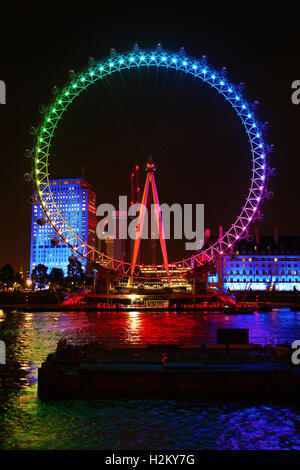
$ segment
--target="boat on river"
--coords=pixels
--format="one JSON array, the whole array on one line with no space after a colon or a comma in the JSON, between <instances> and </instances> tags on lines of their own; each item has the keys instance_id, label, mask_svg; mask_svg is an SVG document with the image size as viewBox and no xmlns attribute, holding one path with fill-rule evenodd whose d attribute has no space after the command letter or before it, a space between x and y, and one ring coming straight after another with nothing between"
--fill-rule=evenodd
<instances>
[{"instance_id":1,"label":"boat on river","mask_svg":"<svg viewBox=\"0 0 300 470\"><path fill-rule=\"evenodd\" d=\"M91 343L83 345L72 345L63 341L58 343L56 351L48 356L38 372L38 396L45 399L108 399L117 398L134 399L159 397L164 398L217 397L223 399L227 397L231 399L249 396L279 397L289 395L297 396L300 391L300 369L291 363L291 350L288 345L264 346L253 344L197 344L105 343Z\"/></svg>"}]
</instances>

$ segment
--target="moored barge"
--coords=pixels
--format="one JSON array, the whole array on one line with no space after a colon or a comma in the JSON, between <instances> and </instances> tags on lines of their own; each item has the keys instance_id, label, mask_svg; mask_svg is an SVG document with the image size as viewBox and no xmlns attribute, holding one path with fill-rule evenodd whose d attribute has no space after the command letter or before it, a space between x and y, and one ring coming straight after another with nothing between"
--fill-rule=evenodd
<instances>
[{"instance_id":1,"label":"moored barge","mask_svg":"<svg viewBox=\"0 0 300 470\"><path fill-rule=\"evenodd\" d=\"M272 397L291 395L297 396L300 391L300 369L291 363L291 349L287 346L267 347L251 344L227 344L206 345L186 344L182 345L168 344L108 344L92 343L82 346L76 346L59 343L56 351L48 356L38 373L38 393L41 398L50 399L75 399L150 398L154 397L169 398L197 398L215 396L222 398L238 398L246 395Z\"/></svg>"}]
</instances>

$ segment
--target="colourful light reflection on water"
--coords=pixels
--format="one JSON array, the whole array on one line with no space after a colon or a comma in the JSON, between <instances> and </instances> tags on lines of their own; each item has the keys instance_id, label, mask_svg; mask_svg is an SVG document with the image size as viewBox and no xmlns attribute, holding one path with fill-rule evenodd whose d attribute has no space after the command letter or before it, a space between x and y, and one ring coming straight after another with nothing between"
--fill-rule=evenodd
<instances>
[{"instance_id":1,"label":"colourful light reflection on water","mask_svg":"<svg viewBox=\"0 0 300 470\"><path fill-rule=\"evenodd\" d=\"M1 370L0 394L2 449L148 449L152 448L169 449L300 449L299 428L299 410L294 406L286 404L271 406L264 404L207 403L202 401L140 400L130 401L80 401L47 403L37 399L37 369L46 356L54 350L58 340L65 337L70 341L82 343L92 340L139 341L154 340L169 342L188 341L215 343L218 328L225 327L249 328L251 340L260 338L259 343L285 337L290 341L300 338L300 313L284 309L265 313L257 313L253 315L239 315L143 312L113 313L93 312L55 313L10 313L0 312L0 336L7 344L8 367Z\"/></svg>"}]
</instances>

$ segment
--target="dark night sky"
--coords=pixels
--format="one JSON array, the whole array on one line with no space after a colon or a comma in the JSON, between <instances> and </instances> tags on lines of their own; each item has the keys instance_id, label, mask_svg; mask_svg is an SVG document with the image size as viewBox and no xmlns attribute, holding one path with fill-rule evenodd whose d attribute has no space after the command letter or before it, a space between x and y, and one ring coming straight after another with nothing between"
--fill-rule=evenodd
<instances>
[{"instance_id":1,"label":"dark night sky","mask_svg":"<svg viewBox=\"0 0 300 470\"><path fill-rule=\"evenodd\" d=\"M277 226L280 234L300 234L299 210L299 123L300 107L291 103L291 82L300 78L297 11L284 11L279 6L264 10L252 4L251 8L229 5L205 9L199 2L198 11L186 3L178 9L147 4L143 9L132 6L122 10L116 6L95 8L69 6L34 8L29 2L24 6L1 12L3 28L1 32L0 79L7 83L7 104L0 106L1 140L1 197L0 266L10 262L16 270L22 265L27 269L29 262L30 230L30 207L26 201L31 192L30 184L23 182L23 175L29 168L23 151L31 146L32 138L27 131L30 125L37 125L39 118L38 105L50 103L52 85L62 86L66 83L68 69L80 70L86 67L88 57L102 58L107 56L111 47L127 52L136 41L143 47L153 47L160 41L166 49L178 50L183 44L187 53L195 57L208 55L208 63L218 69L228 67L228 76L233 83L246 82L246 95L250 101L260 100L259 117L271 124L266 139L275 145L277 151L271 154L271 166L279 169L269 188L275 193L274 199L265 203L264 211L268 219L259 225L262 233L271 233L273 226ZM248 188L249 160L246 140L232 111L208 86L200 86L187 77L180 80L170 72L146 77L145 71L131 71L90 89L65 116L54 143L56 159L49 173L54 177L79 176L81 165L85 165L87 178L97 191L99 201L114 202L117 194L129 194L129 177L131 168L136 162L143 163L151 151L158 163L157 183L161 202L197 202L206 204L206 225L215 230L220 222L226 227L237 213Z\"/></svg>"}]
</instances>

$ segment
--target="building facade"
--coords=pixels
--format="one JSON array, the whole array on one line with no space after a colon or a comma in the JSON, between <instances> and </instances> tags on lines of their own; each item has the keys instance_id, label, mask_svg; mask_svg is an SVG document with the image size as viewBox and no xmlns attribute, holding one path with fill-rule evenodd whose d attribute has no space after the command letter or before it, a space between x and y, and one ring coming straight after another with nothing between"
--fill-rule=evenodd
<instances>
[{"instance_id":1,"label":"building facade","mask_svg":"<svg viewBox=\"0 0 300 470\"><path fill-rule=\"evenodd\" d=\"M121 230L121 224L127 229L127 215L126 211L113 211L112 218L115 224L115 236L105 236L105 251L107 256L114 259L107 263L107 267L114 269L114 268L118 266L118 262L126 259L126 239L122 239L120 234Z\"/></svg>"},{"instance_id":2,"label":"building facade","mask_svg":"<svg viewBox=\"0 0 300 470\"><path fill-rule=\"evenodd\" d=\"M268 290L287 291L300 290L300 237L287 236L279 237L275 234L274 236L256 236L253 241L249 242L243 240L236 245L234 251L231 256L224 256L217 264L217 270L216 274L208 276L208 286L212 288L223 288L224 291L239 291L243 290L264 291Z\"/></svg>"},{"instance_id":3,"label":"building facade","mask_svg":"<svg viewBox=\"0 0 300 470\"><path fill-rule=\"evenodd\" d=\"M60 179L50 180L50 185L53 197L63 217L67 220L68 224L80 237L85 242L90 246L96 247L96 195L89 184L81 178L71 178L69 179ZM39 264L43 264L48 267L48 273L54 268L61 268L66 276L69 262L69 258L72 254L71 248L66 244L62 242L53 247L50 241L58 236L50 223L40 226L37 222L38 219L44 217L44 212L40 203L33 203L32 208L31 237L30 275L34 267ZM87 267L87 260L81 259L84 271Z\"/></svg>"}]
</instances>

